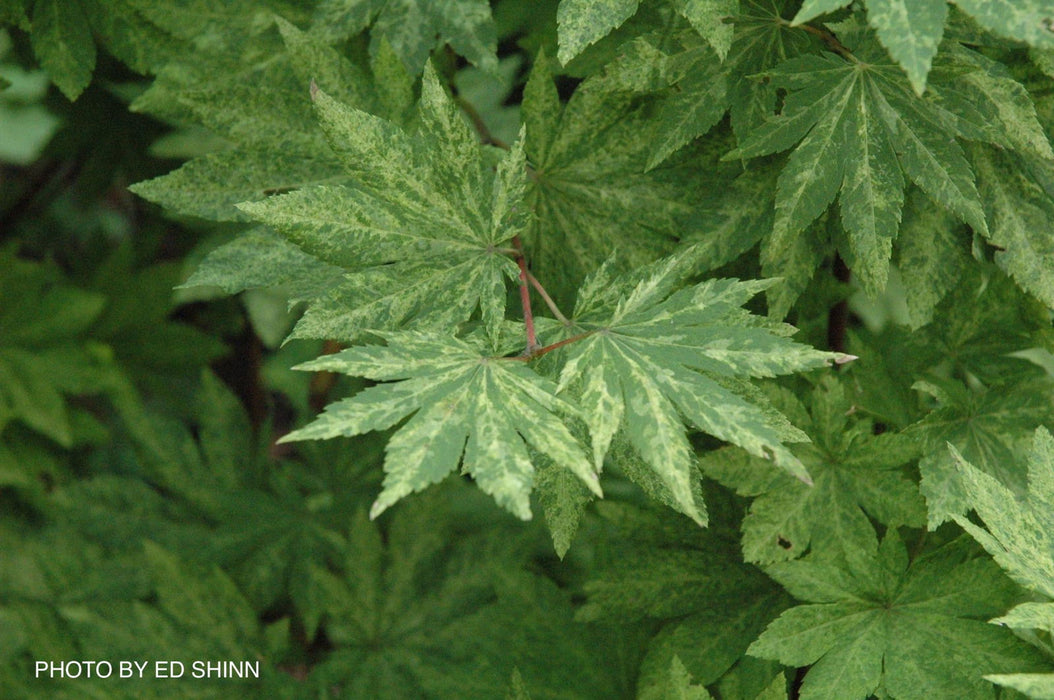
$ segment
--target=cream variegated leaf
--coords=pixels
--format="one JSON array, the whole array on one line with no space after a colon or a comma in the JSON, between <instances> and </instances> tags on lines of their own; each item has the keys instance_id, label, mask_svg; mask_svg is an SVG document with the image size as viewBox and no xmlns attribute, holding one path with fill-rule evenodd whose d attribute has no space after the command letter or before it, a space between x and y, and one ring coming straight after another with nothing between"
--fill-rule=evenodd
<instances>
[{"instance_id":1,"label":"cream variegated leaf","mask_svg":"<svg viewBox=\"0 0 1054 700\"><path fill-rule=\"evenodd\" d=\"M637 10L640 0L561 0L557 14L559 45L558 58L563 63L567 63L584 49L610 33L633 15Z\"/></svg>"},{"instance_id":2,"label":"cream variegated leaf","mask_svg":"<svg viewBox=\"0 0 1054 700\"><path fill-rule=\"evenodd\" d=\"M509 256L511 239L524 230L528 219L522 201L527 173L521 140L505 157L495 173L486 166L481 148L429 67L425 73L419 110L420 132L411 135L392 122L348 106L315 89L314 98L323 131L354 184L322 185L242 205L241 209L262 223L268 224L308 254L329 265L346 270L345 279L309 307L293 333L293 337L324 337L354 340L367 330L411 326L449 327L467 319L478 307L488 328L495 330L505 316L505 280L518 276L518 268Z\"/></svg>"},{"instance_id":3,"label":"cream variegated leaf","mask_svg":"<svg viewBox=\"0 0 1054 700\"><path fill-rule=\"evenodd\" d=\"M535 479L535 466L528 446L577 476L596 496L602 495L595 470L560 416L576 416L579 409L555 394L556 386L530 369L521 358L492 356L483 340L467 340L413 332L385 333L389 345L358 346L300 365L298 369L334 371L383 382L328 406L325 412L312 423L286 436L283 441L334 438L387 429L405 420L387 443L384 488L370 511L373 518L404 497L441 481L460 466L497 503L522 519L531 518L529 498Z\"/></svg>"},{"instance_id":4,"label":"cream variegated leaf","mask_svg":"<svg viewBox=\"0 0 1054 700\"><path fill-rule=\"evenodd\" d=\"M704 519L693 496L694 455L686 435L687 424L771 460L804 481L810 479L800 461L782 444L780 431L761 407L733 390L722 380L735 377L769 377L821 367L841 358L838 354L817 351L789 340L782 324L767 324L739 307L769 284L715 279L679 290L696 250L692 248L651 266L646 274L602 284L586 284L577 304L575 322L584 336L570 346L560 382L563 389L574 388L592 436L595 460L600 465L617 431L623 431L636 452L668 490L677 508L700 522Z\"/></svg>"},{"instance_id":5,"label":"cream variegated leaf","mask_svg":"<svg viewBox=\"0 0 1054 700\"><path fill-rule=\"evenodd\" d=\"M1023 499L1003 483L972 465L949 442L949 449L957 467L967 502L982 519L987 529L980 527L964 515L954 515L954 519L987 549L1010 576L1025 586L1050 598L1054 598L1054 439L1044 427L1036 429L1028 462L1028 480L1027 491Z\"/></svg>"}]
</instances>

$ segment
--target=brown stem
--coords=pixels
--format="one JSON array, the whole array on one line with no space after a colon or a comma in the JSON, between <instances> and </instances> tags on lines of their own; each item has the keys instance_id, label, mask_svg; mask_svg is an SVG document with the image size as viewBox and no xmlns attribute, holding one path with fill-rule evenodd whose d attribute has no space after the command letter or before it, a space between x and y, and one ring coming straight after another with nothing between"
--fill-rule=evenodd
<instances>
[{"instance_id":1,"label":"brown stem","mask_svg":"<svg viewBox=\"0 0 1054 700\"><path fill-rule=\"evenodd\" d=\"M828 319L828 346L832 351L844 353L845 349L849 317L848 299L842 299L830 309ZM833 273L836 279L844 284L848 284L852 273L839 254L836 254L833 265Z\"/></svg>"},{"instance_id":2,"label":"brown stem","mask_svg":"<svg viewBox=\"0 0 1054 700\"><path fill-rule=\"evenodd\" d=\"M516 252L516 261L519 267L520 293L527 339L527 345L524 352L524 356L530 356L541 347L537 340L530 300L529 277L530 277L520 238L517 234L511 239Z\"/></svg>"},{"instance_id":3,"label":"brown stem","mask_svg":"<svg viewBox=\"0 0 1054 700\"><path fill-rule=\"evenodd\" d=\"M572 325L566 316L564 316L554 301L534 275L529 272L527 272L528 280L545 302L550 310L559 321L565 325Z\"/></svg>"},{"instance_id":4,"label":"brown stem","mask_svg":"<svg viewBox=\"0 0 1054 700\"><path fill-rule=\"evenodd\" d=\"M329 395L336 383L337 375L329 371L320 371L315 373L310 383L308 403L314 412L321 412L328 403ZM335 354L344 348L338 341L328 340L323 342L322 355Z\"/></svg>"},{"instance_id":5,"label":"brown stem","mask_svg":"<svg viewBox=\"0 0 1054 700\"><path fill-rule=\"evenodd\" d=\"M598 332L597 330L590 330L551 344L550 345L537 347L533 352L521 354L522 355L498 358L496 359L519 361L531 361L568 344L584 339Z\"/></svg>"},{"instance_id":6,"label":"brown stem","mask_svg":"<svg viewBox=\"0 0 1054 700\"><path fill-rule=\"evenodd\" d=\"M461 110L462 110L472 123L474 128L480 136L481 140L484 144L492 145L509 151L509 145L502 140L492 135L482 117L472 104L460 96L456 96L455 100Z\"/></svg>"},{"instance_id":7,"label":"brown stem","mask_svg":"<svg viewBox=\"0 0 1054 700\"><path fill-rule=\"evenodd\" d=\"M846 46L840 42L836 36L831 32L824 28L815 27L807 24L801 24L796 27L821 39L832 51L853 62L858 62L858 60Z\"/></svg>"}]
</instances>

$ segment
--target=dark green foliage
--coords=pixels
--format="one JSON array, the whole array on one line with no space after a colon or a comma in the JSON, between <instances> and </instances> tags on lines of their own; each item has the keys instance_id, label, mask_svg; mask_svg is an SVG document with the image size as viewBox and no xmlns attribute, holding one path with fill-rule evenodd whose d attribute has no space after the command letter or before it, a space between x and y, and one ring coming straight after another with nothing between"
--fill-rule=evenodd
<instances>
[{"instance_id":1,"label":"dark green foliage","mask_svg":"<svg viewBox=\"0 0 1054 700\"><path fill-rule=\"evenodd\" d=\"M0 698L447 698L704 700L1054 698L1054 328L1054 6L1047 0L237 0L0 0ZM111 661L111 678L39 673L40 662ZM248 677L196 678L194 662L252 663ZM116 678L118 662L146 662L143 677ZM157 661L184 663L183 678L158 678Z\"/></svg>"}]
</instances>

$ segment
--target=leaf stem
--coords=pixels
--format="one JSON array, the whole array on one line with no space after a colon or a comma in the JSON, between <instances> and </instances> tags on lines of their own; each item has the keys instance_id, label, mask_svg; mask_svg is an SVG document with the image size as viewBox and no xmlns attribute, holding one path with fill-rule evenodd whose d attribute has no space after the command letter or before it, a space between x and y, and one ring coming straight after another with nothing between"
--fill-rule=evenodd
<instances>
[{"instance_id":1,"label":"leaf stem","mask_svg":"<svg viewBox=\"0 0 1054 700\"><path fill-rule=\"evenodd\" d=\"M472 123L474 128L479 135L482 143L495 146L509 151L510 146L502 140L496 137L491 133L482 117L473 105L461 96L459 95L454 98L456 103Z\"/></svg>"},{"instance_id":2,"label":"leaf stem","mask_svg":"<svg viewBox=\"0 0 1054 700\"><path fill-rule=\"evenodd\" d=\"M847 299L842 299L830 308L828 315L828 346L832 351L844 353L846 346L846 338L849 321L849 308ZM833 263L833 273L835 278L843 284L849 284L852 273L840 255L836 253Z\"/></svg>"},{"instance_id":3,"label":"leaf stem","mask_svg":"<svg viewBox=\"0 0 1054 700\"><path fill-rule=\"evenodd\" d=\"M832 51L857 64L859 61L845 45L841 43L835 35L827 29L821 28L806 24L792 25L821 39Z\"/></svg>"},{"instance_id":4,"label":"leaf stem","mask_svg":"<svg viewBox=\"0 0 1054 700\"><path fill-rule=\"evenodd\" d=\"M530 274L527 269L527 265L520 238L517 234L511 240L516 251L515 258L520 270L519 278L520 294L527 339L527 345L524 351L523 356L530 356L542 347L538 342L534 325L533 313L531 307L529 282Z\"/></svg>"},{"instance_id":5,"label":"leaf stem","mask_svg":"<svg viewBox=\"0 0 1054 700\"><path fill-rule=\"evenodd\" d=\"M562 313L551 297L534 275L527 271L527 276L528 280L545 302L549 309L560 322L566 326L572 325L568 318Z\"/></svg>"},{"instance_id":6,"label":"leaf stem","mask_svg":"<svg viewBox=\"0 0 1054 700\"><path fill-rule=\"evenodd\" d=\"M519 361L527 362L538 358L561 347L586 338L598 332L598 330L590 330L548 345L538 347L531 352L515 356L508 356L496 359Z\"/></svg>"}]
</instances>

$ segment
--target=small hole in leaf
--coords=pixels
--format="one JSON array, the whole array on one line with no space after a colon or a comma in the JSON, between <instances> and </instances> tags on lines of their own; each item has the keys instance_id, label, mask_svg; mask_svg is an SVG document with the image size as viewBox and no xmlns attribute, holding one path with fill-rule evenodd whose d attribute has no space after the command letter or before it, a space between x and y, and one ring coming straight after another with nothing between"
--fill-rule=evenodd
<instances>
[{"instance_id":1,"label":"small hole in leaf","mask_svg":"<svg viewBox=\"0 0 1054 700\"><path fill-rule=\"evenodd\" d=\"M792 549L793 546L792 543L780 535L781 536L777 536L777 542L780 547L787 550Z\"/></svg>"}]
</instances>

